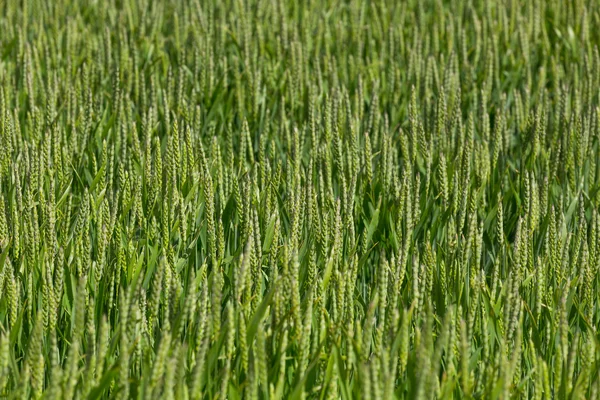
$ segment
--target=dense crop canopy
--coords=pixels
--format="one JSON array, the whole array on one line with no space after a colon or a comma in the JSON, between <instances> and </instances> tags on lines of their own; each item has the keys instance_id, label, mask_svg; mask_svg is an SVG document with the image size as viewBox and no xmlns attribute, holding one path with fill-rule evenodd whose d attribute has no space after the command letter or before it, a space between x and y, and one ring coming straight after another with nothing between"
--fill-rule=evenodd
<instances>
[{"instance_id":1,"label":"dense crop canopy","mask_svg":"<svg viewBox=\"0 0 600 400\"><path fill-rule=\"evenodd\" d=\"M593 0L411 0L407 1L181 0L7 0L0 3L0 398L268 399L598 398L600 389L600 215L600 2Z\"/></svg>"}]
</instances>

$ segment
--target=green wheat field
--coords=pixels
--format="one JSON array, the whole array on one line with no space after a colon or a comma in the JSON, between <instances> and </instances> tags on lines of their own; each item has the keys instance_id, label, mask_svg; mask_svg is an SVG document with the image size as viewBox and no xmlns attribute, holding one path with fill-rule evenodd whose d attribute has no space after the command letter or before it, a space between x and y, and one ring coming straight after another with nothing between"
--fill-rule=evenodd
<instances>
[{"instance_id":1,"label":"green wheat field","mask_svg":"<svg viewBox=\"0 0 600 400\"><path fill-rule=\"evenodd\" d=\"M320 399L599 399L600 385L600 0L305 0L0 0L0 399Z\"/></svg>"}]
</instances>

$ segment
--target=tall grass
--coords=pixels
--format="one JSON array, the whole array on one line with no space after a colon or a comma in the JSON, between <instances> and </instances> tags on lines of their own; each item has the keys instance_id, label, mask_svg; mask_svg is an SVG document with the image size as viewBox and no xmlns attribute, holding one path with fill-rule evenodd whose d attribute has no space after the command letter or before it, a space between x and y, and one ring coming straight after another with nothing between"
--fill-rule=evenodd
<instances>
[{"instance_id":1,"label":"tall grass","mask_svg":"<svg viewBox=\"0 0 600 400\"><path fill-rule=\"evenodd\" d=\"M0 3L0 398L312 399L471 398L597 399L600 388L600 281L600 170L600 2L584 0L334 1L241 0L237 1L157 0L57 1L25 0Z\"/></svg>"}]
</instances>

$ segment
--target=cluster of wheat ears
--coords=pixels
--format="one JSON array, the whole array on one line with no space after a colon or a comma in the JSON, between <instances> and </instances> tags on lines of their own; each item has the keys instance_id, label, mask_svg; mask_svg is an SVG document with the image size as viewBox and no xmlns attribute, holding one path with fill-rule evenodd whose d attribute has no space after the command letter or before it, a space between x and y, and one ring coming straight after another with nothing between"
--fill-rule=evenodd
<instances>
[{"instance_id":1,"label":"cluster of wheat ears","mask_svg":"<svg viewBox=\"0 0 600 400\"><path fill-rule=\"evenodd\" d=\"M0 0L0 397L14 399L355 399L509 399L598 399L600 390L600 170L600 3L596 0L410 0L402 2L387 0L107 0Z\"/></svg>"}]
</instances>

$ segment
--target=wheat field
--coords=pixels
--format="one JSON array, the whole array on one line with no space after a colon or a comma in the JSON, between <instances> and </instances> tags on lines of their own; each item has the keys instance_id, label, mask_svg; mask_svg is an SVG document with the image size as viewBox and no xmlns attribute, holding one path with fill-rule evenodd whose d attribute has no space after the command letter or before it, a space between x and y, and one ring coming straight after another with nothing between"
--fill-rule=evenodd
<instances>
[{"instance_id":1,"label":"wheat field","mask_svg":"<svg viewBox=\"0 0 600 400\"><path fill-rule=\"evenodd\" d=\"M2 0L0 8L0 398L15 399L521 399L598 399L600 388L600 54L600 3L596 0L371 0L54 0Z\"/></svg>"}]
</instances>

